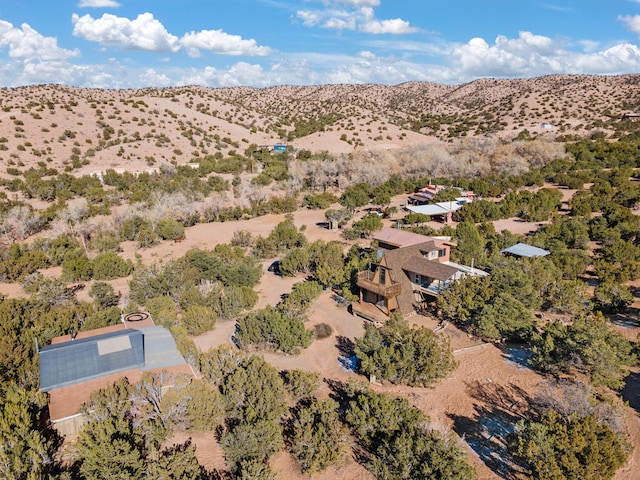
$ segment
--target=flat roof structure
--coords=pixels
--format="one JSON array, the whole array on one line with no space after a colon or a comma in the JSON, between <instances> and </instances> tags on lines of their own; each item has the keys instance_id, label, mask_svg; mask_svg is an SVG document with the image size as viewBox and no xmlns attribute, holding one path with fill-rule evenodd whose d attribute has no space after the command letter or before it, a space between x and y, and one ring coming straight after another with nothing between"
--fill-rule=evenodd
<instances>
[{"instance_id":1,"label":"flat roof structure","mask_svg":"<svg viewBox=\"0 0 640 480\"><path fill-rule=\"evenodd\" d=\"M384 228L372 237L372 239L382 243L400 248L423 243L432 240L432 237L427 236L395 228Z\"/></svg>"},{"instance_id":2,"label":"flat roof structure","mask_svg":"<svg viewBox=\"0 0 640 480\"><path fill-rule=\"evenodd\" d=\"M525 257L530 258L547 256L551 253L550 251L523 243L519 243L504 249L499 252L505 254L521 257Z\"/></svg>"},{"instance_id":3,"label":"flat roof structure","mask_svg":"<svg viewBox=\"0 0 640 480\"><path fill-rule=\"evenodd\" d=\"M433 204L412 206L407 207L411 212L433 216L446 215L460 209L464 204L470 201L462 198L455 201L445 202L441 202Z\"/></svg>"}]
</instances>

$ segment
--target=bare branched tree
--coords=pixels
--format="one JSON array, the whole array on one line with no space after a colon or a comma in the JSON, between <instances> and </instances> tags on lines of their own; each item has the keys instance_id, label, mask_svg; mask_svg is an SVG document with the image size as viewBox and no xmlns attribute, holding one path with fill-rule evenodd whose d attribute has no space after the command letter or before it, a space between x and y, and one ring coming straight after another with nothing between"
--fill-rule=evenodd
<instances>
[{"instance_id":1,"label":"bare branched tree","mask_svg":"<svg viewBox=\"0 0 640 480\"><path fill-rule=\"evenodd\" d=\"M5 214L0 223L0 234L11 243L19 240L23 240L29 236L39 231L43 227L44 223L39 213L26 206L17 206L12 208Z\"/></svg>"}]
</instances>

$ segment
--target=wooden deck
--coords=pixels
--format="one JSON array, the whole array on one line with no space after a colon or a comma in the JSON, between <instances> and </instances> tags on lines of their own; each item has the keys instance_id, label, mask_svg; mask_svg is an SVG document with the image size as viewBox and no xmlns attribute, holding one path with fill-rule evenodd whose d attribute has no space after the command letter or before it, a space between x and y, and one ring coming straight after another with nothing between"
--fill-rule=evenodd
<instances>
[{"instance_id":1,"label":"wooden deck","mask_svg":"<svg viewBox=\"0 0 640 480\"><path fill-rule=\"evenodd\" d=\"M361 303L355 302L351 304L352 314L359 316L367 320L372 322L377 325L380 324L384 324L389 318L383 310L379 307L374 304L370 303L363 302Z\"/></svg>"}]
</instances>

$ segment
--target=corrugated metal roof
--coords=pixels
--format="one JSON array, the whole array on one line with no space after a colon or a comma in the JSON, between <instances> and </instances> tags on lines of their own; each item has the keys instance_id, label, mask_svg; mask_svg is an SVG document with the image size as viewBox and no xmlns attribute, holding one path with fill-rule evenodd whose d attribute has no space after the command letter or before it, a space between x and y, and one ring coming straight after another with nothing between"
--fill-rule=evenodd
<instances>
[{"instance_id":1,"label":"corrugated metal roof","mask_svg":"<svg viewBox=\"0 0 640 480\"><path fill-rule=\"evenodd\" d=\"M433 216L438 215L442 215L459 210L466 203L468 203L468 199L461 199L457 201L441 202L427 205L411 206L407 207L411 212L415 213L428 215Z\"/></svg>"},{"instance_id":2,"label":"corrugated metal roof","mask_svg":"<svg viewBox=\"0 0 640 480\"><path fill-rule=\"evenodd\" d=\"M144 336L144 364L143 369L146 370L156 369L179 365L186 363L184 359L178 350L174 339L169 330L161 326L155 326L142 329Z\"/></svg>"},{"instance_id":3,"label":"corrugated metal roof","mask_svg":"<svg viewBox=\"0 0 640 480\"><path fill-rule=\"evenodd\" d=\"M181 365L186 363L179 351L170 332L161 325L139 329L128 329L43 347L40 352L40 380L41 390L45 392L67 386L81 383L115 373L138 368L142 370L152 370Z\"/></svg>"},{"instance_id":4,"label":"corrugated metal roof","mask_svg":"<svg viewBox=\"0 0 640 480\"><path fill-rule=\"evenodd\" d=\"M42 392L82 382L116 372L143 366L145 359L143 335L141 331L130 329L43 347L40 352L40 381Z\"/></svg>"},{"instance_id":5,"label":"corrugated metal roof","mask_svg":"<svg viewBox=\"0 0 640 480\"><path fill-rule=\"evenodd\" d=\"M547 250L543 249L523 243L519 243L512 246L501 250L501 253L506 253L517 256L522 257L526 257L530 258L544 256L549 255L551 252Z\"/></svg>"}]
</instances>

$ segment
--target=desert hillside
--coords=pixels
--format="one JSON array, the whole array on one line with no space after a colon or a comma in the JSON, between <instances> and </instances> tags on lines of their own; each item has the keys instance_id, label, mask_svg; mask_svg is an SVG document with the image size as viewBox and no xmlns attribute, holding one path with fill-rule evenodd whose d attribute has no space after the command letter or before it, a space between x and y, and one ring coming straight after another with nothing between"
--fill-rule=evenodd
<instances>
[{"instance_id":1,"label":"desert hillside","mask_svg":"<svg viewBox=\"0 0 640 480\"><path fill-rule=\"evenodd\" d=\"M531 79L501 80L485 79L458 86L412 82L394 86L370 85L281 86L263 89L242 87L217 89L197 87L163 89L115 90L82 89L56 85L33 86L0 90L0 175L7 177L7 169L40 165L80 174L89 173L106 168L142 170L164 163L185 164L199 157L237 152L242 154L252 145L286 144L295 149L340 154L369 149L395 149L423 143L473 137L514 139L519 135L552 137L603 133L609 136L625 128L624 115L640 110L640 75L600 76L557 75Z\"/></svg>"}]
</instances>

